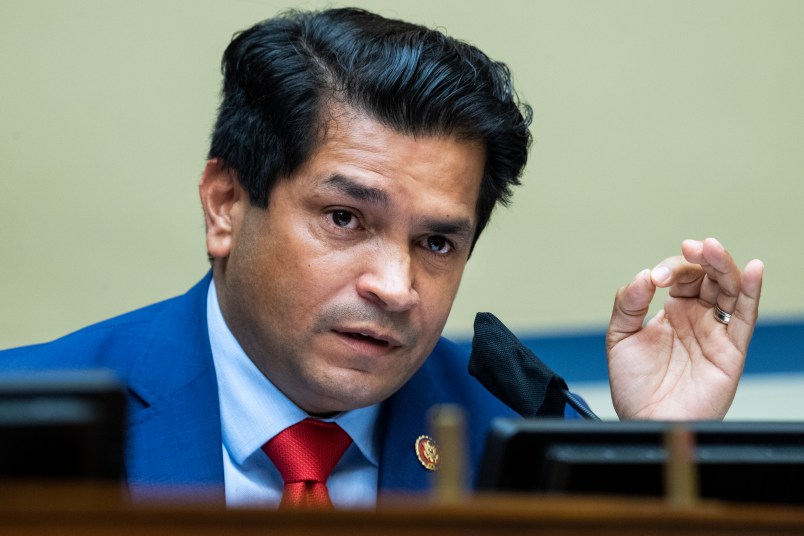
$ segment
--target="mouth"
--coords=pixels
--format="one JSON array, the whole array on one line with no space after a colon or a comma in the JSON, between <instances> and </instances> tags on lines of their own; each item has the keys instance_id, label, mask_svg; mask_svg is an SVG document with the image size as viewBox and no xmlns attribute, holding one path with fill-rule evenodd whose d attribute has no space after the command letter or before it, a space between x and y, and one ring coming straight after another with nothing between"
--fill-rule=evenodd
<instances>
[{"instance_id":1,"label":"mouth","mask_svg":"<svg viewBox=\"0 0 804 536\"><path fill-rule=\"evenodd\" d=\"M388 349L402 346L394 337L370 330L354 329L356 330L346 329L337 329L333 332L346 339L354 341L359 343L372 345L378 348Z\"/></svg>"},{"instance_id":2,"label":"mouth","mask_svg":"<svg viewBox=\"0 0 804 536\"><path fill-rule=\"evenodd\" d=\"M380 346L389 346L388 342L383 340L377 339L369 335L361 333L357 333L341 332L341 335L350 338L367 342Z\"/></svg>"}]
</instances>

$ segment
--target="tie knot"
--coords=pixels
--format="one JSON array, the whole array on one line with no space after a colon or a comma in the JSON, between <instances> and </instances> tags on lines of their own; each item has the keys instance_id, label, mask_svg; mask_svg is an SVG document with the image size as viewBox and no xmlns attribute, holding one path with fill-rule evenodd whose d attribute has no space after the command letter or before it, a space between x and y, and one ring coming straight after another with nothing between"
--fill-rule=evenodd
<instances>
[{"instance_id":1,"label":"tie knot","mask_svg":"<svg viewBox=\"0 0 804 536\"><path fill-rule=\"evenodd\" d=\"M353 440L338 424L308 418L283 430L264 445L263 449L278 469L286 485L297 482L318 482L325 484L331 472Z\"/></svg>"}]
</instances>

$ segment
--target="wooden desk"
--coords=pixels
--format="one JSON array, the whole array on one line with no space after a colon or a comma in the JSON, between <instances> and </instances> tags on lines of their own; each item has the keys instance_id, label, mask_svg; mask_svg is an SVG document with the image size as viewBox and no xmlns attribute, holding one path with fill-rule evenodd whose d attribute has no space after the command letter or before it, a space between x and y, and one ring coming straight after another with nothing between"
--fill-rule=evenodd
<instances>
[{"instance_id":1,"label":"wooden desk","mask_svg":"<svg viewBox=\"0 0 804 536\"><path fill-rule=\"evenodd\" d=\"M795 507L702 503L692 508L674 509L657 500L632 499L501 496L476 497L455 505L432 505L421 499L387 501L375 511L281 512L247 509L227 510L219 505L191 504L131 505L122 500L114 488L91 489L84 487L0 486L0 535L21 536L39 534L140 536L145 535L197 536L214 535L310 535L379 536L587 535L638 536L653 535L727 535L804 534L804 507Z\"/></svg>"}]
</instances>

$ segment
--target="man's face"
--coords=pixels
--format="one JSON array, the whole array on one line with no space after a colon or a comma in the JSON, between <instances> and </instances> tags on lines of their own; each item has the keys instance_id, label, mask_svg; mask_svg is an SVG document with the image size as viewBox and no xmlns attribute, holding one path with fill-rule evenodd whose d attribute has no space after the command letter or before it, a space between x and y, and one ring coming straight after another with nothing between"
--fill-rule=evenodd
<instances>
[{"instance_id":1,"label":"man's face","mask_svg":"<svg viewBox=\"0 0 804 536\"><path fill-rule=\"evenodd\" d=\"M275 184L267 210L251 206L244 191L235 183L235 200L231 206L231 232L224 252L228 258L216 265L216 281L224 319L252 361L285 394L304 410L316 414L348 410L381 402L402 386L418 369L436 344L450 311L472 243L476 222L475 210L486 157L481 143L449 137L413 137L399 133L351 110L329 123L324 139L307 162L291 176Z\"/></svg>"}]
</instances>

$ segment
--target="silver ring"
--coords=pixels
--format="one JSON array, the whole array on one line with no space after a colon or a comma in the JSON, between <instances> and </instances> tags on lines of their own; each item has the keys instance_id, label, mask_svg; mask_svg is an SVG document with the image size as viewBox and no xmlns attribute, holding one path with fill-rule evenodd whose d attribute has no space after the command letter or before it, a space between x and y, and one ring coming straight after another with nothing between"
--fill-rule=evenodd
<instances>
[{"instance_id":1,"label":"silver ring","mask_svg":"<svg viewBox=\"0 0 804 536\"><path fill-rule=\"evenodd\" d=\"M724 311L716 304L714 311L714 314L717 321L724 325L729 325L732 315L732 314L728 313Z\"/></svg>"}]
</instances>

